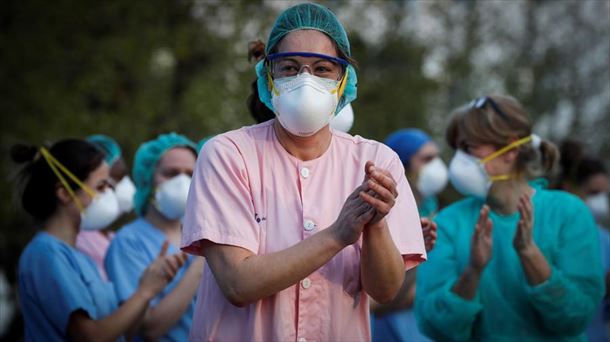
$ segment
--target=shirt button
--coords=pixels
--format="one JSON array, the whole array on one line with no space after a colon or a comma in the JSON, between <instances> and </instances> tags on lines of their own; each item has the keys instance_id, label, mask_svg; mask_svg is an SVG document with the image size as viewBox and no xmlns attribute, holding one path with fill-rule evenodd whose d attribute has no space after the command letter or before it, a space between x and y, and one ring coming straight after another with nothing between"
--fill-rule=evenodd
<instances>
[{"instance_id":1,"label":"shirt button","mask_svg":"<svg viewBox=\"0 0 610 342\"><path fill-rule=\"evenodd\" d=\"M308 289L311 285L311 280L308 278L306 278L302 280L301 284L304 289Z\"/></svg>"},{"instance_id":2,"label":"shirt button","mask_svg":"<svg viewBox=\"0 0 610 342\"><path fill-rule=\"evenodd\" d=\"M306 342L308 341L304 338L302 337L298 339L298 342Z\"/></svg>"},{"instance_id":3,"label":"shirt button","mask_svg":"<svg viewBox=\"0 0 610 342\"><path fill-rule=\"evenodd\" d=\"M308 168L304 167L302 169L301 167L300 173L303 178L307 178L309 176L310 172Z\"/></svg>"},{"instance_id":4,"label":"shirt button","mask_svg":"<svg viewBox=\"0 0 610 342\"><path fill-rule=\"evenodd\" d=\"M315 224L314 222L310 220L306 220L303 225L305 230L308 231L310 231L314 229L316 225Z\"/></svg>"}]
</instances>

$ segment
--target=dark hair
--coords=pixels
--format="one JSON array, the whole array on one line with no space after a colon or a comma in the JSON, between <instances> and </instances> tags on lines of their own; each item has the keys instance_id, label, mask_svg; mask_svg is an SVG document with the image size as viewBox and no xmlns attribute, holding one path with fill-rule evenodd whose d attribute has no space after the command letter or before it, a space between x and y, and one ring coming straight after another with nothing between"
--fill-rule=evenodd
<instances>
[{"instance_id":1,"label":"dark hair","mask_svg":"<svg viewBox=\"0 0 610 342\"><path fill-rule=\"evenodd\" d=\"M560 162L561 168L559 185L561 187L563 183L569 183L577 185L581 185L584 183L591 177L598 174L603 174L608 175L608 171L604 164L600 159L585 155L583 143L575 140L568 139L563 141L560 147Z\"/></svg>"},{"instance_id":2,"label":"dark hair","mask_svg":"<svg viewBox=\"0 0 610 342\"><path fill-rule=\"evenodd\" d=\"M275 118L275 113L260 101L257 85L257 78L251 84L251 93L247 99L247 106L251 115L258 124ZM248 44L248 61L258 62L265 58L265 44L260 40L252 41Z\"/></svg>"},{"instance_id":3,"label":"dark hair","mask_svg":"<svg viewBox=\"0 0 610 342\"><path fill-rule=\"evenodd\" d=\"M512 97L503 95L487 96L494 103L480 108L470 105L463 106L454 111L446 132L446 142L455 150L463 147L464 141L478 144L490 144L498 148L504 147L514 140L526 137L532 134L532 126L528 114L519 102ZM558 151L554 144L546 140L542 140L538 149L534 148L532 144L525 144L516 148L519 152L516 163L517 173L534 175L536 166L541 166L546 173L552 171L558 158Z\"/></svg>"},{"instance_id":4,"label":"dark hair","mask_svg":"<svg viewBox=\"0 0 610 342\"><path fill-rule=\"evenodd\" d=\"M14 162L25 165L19 173L20 183L22 187L21 196L21 202L24 210L38 220L47 220L55 211L58 203L55 191L57 187L62 184L40 153L40 148L31 145L15 144L10 151L11 157ZM50 154L71 172L81 181L85 181L89 174L100 166L104 159L104 154L91 144L83 140L77 139L64 139L54 144L49 150ZM65 176L66 181L75 191L79 189L78 185Z\"/></svg>"},{"instance_id":5,"label":"dark hair","mask_svg":"<svg viewBox=\"0 0 610 342\"><path fill-rule=\"evenodd\" d=\"M251 115L258 124L269 120L275 118L275 113L263 103L260 101L257 84L257 79L255 78L251 85L251 92L246 101L248 109ZM258 62L266 57L265 52L265 43L259 40L249 42L248 47L248 61ZM348 56L340 49L338 47L334 40L331 39L339 57L346 60L356 68L358 62L354 59ZM278 47L282 41L281 39L272 50L272 53L277 52Z\"/></svg>"}]
</instances>

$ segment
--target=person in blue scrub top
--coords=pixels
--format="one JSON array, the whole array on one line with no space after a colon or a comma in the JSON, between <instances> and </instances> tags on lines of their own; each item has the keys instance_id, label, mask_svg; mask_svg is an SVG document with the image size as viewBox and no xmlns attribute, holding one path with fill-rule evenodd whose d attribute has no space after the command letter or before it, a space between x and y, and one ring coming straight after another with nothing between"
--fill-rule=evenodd
<instances>
[{"instance_id":1,"label":"person in blue scrub top","mask_svg":"<svg viewBox=\"0 0 610 342\"><path fill-rule=\"evenodd\" d=\"M440 152L438 147L428 134L418 129L410 128L396 131L389 135L384 142L397 153L404 166L408 181L416 186L412 187L417 204L420 216L429 218L438 211L438 202L436 195L445 188L448 180L448 174L446 166L439 156ZM371 321L372 339L379 342L394 341L415 341L422 342L430 340L420 332L417 326L414 312L412 308L415 296L415 287L416 269L406 272L404 287L396 298L388 304L371 305L372 316ZM436 231L424 231L424 235L427 241L436 239ZM431 250L433 244L427 243L427 251Z\"/></svg>"},{"instance_id":2,"label":"person in blue scrub top","mask_svg":"<svg viewBox=\"0 0 610 342\"><path fill-rule=\"evenodd\" d=\"M196 145L184 136L172 133L162 135L141 145L136 152L133 169L133 177L136 187L134 202L134 209L139 217L119 230L112 242L106 255L105 264L109 278L114 283L120 302L130 297L138 287L138 279L145 267L159 252L165 240L170 242L169 253L179 253L181 234L181 220L184 213L190 182L196 159ZM190 330L194 306L195 295L203 270L203 258L189 257L184 266L178 271L176 276L151 303L138 332L138 337L149 340L170 341L186 341Z\"/></svg>"},{"instance_id":3,"label":"person in blue scrub top","mask_svg":"<svg viewBox=\"0 0 610 342\"><path fill-rule=\"evenodd\" d=\"M580 142L573 140L566 140L561 145L561 172L559 182L559 188L570 192L584 200L597 222L597 229L600 242L601 259L605 274L606 292L604 299L600 304L592 322L587 329L587 336L591 342L610 341L609 325L610 321L610 273L610 233L606 225L610 216L608 200L610 189L610 177L608 171L603 162L599 158L591 157L585 153L585 146Z\"/></svg>"},{"instance_id":4,"label":"person in blue scrub top","mask_svg":"<svg viewBox=\"0 0 610 342\"><path fill-rule=\"evenodd\" d=\"M38 223L41 229L27 245L20 258L18 271L20 304L25 321L25 341L49 341L84 340L106 341L119 340L139 325L151 299L165 287L185 259L181 254L166 256L167 247L158 253L139 278L137 290L120 306L112 284L103 281L92 259L78 251L74 246L78 231L102 229L116 218L119 212L118 204L109 180L109 166L103 160L104 155L92 145L82 140L66 139L56 143L50 148L21 145L11 147L11 158L18 163L25 164L20 173L22 206Z\"/></svg>"},{"instance_id":5,"label":"person in blue scrub top","mask_svg":"<svg viewBox=\"0 0 610 342\"><path fill-rule=\"evenodd\" d=\"M599 256L599 245L595 221L584 203L577 197L565 192L545 189L544 181L528 181L536 172L552 170L559 154L553 144L532 134L532 124L521 104L512 97L498 95L479 98L454 112L446 133L447 142L456 152L449 166L449 177L453 186L467 197L443 209L436 217L438 228L438 241L427 262L418 269L415 308L419 329L434 340L557 341L586 341L585 331L604 293L603 272Z\"/></svg>"}]
</instances>

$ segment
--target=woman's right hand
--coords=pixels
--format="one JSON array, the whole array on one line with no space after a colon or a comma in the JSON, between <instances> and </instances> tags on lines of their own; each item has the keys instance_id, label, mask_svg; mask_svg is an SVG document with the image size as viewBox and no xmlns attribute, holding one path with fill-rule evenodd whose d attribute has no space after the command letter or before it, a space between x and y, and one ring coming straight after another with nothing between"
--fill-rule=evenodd
<instances>
[{"instance_id":1,"label":"woman's right hand","mask_svg":"<svg viewBox=\"0 0 610 342\"><path fill-rule=\"evenodd\" d=\"M144 271L139 282L139 289L145 294L152 299L165 288L166 285L172 280L179 270L187 260L187 255L181 252L173 255L166 255L169 246L169 242L165 241L158 256Z\"/></svg>"},{"instance_id":2,"label":"woman's right hand","mask_svg":"<svg viewBox=\"0 0 610 342\"><path fill-rule=\"evenodd\" d=\"M360 192L366 192L369 190L365 182L354 190L346 200L342 209L337 219L333 225L334 232L337 239L343 246L347 246L356 242L360 237L366 224L370 222L376 212L374 207L364 201L360 196Z\"/></svg>"},{"instance_id":3,"label":"woman's right hand","mask_svg":"<svg viewBox=\"0 0 610 342\"><path fill-rule=\"evenodd\" d=\"M485 268L492 256L492 222L489 218L489 207L485 204L480 211L479 218L472 237L471 243L470 266L479 273Z\"/></svg>"}]
</instances>

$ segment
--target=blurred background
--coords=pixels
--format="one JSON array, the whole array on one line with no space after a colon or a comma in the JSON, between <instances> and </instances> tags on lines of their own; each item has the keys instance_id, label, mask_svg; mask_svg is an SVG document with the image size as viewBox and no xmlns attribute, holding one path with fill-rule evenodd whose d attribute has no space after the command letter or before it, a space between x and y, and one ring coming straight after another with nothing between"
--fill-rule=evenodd
<instances>
[{"instance_id":1,"label":"blurred background","mask_svg":"<svg viewBox=\"0 0 610 342\"><path fill-rule=\"evenodd\" d=\"M72 1L4 0L0 2L0 135L2 157L0 164L0 214L3 223L0 232L0 336L8 340L18 340L22 333L15 298L15 272L20 251L36 230L15 201L16 166L9 161L8 150L13 143L47 144L63 137L82 137L97 133L109 134L121 144L128 164L139 144L163 132L177 131L195 140L254 123L245 107L255 73L247 58L247 42L258 39L265 40L278 13L298 1L190 1L184 0L134 1L130 0ZM429 132L442 144L446 161L451 153L441 139L450 110L483 94L508 93L521 101L535 121L535 133L556 143L569 136L584 141L590 152L610 160L610 1L603 0L505 1L389 1L318 1L334 10L348 31L353 55L358 62L358 98L353 104L356 122L350 133L381 141L397 128L418 127Z\"/></svg>"}]
</instances>

